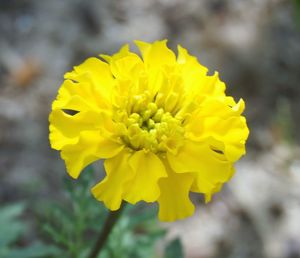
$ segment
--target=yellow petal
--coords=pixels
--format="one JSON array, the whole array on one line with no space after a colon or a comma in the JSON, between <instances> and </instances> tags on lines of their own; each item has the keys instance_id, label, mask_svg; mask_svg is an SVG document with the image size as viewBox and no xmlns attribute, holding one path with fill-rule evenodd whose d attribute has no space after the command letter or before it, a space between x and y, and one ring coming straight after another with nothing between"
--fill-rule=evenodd
<instances>
[{"instance_id":1,"label":"yellow petal","mask_svg":"<svg viewBox=\"0 0 300 258\"><path fill-rule=\"evenodd\" d=\"M205 100L209 97L220 97L224 98L225 96L225 90L226 88L225 83L220 80L217 72L215 72L214 75L210 76L204 75L206 76L197 75L199 76L184 76L183 79L185 87L186 96L185 97L185 101L183 105L183 109L186 105L190 106L193 102L195 107L199 107L202 103Z\"/></svg>"},{"instance_id":2,"label":"yellow petal","mask_svg":"<svg viewBox=\"0 0 300 258\"><path fill-rule=\"evenodd\" d=\"M126 45L122 46L120 50L111 56L107 55L105 55L101 54L100 57L104 59L107 63L111 64L111 61L114 60L115 60L128 56L129 52L130 53L129 49L129 45L128 44L124 44Z\"/></svg>"},{"instance_id":3,"label":"yellow petal","mask_svg":"<svg viewBox=\"0 0 300 258\"><path fill-rule=\"evenodd\" d=\"M131 52L128 56L117 59L112 59L110 63L111 67L112 74L117 78L134 80L136 78L143 72L144 65L141 60L139 56Z\"/></svg>"},{"instance_id":4,"label":"yellow petal","mask_svg":"<svg viewBox=\"0 0 300 258\"><path fill-rule=\"evenodd\" d=\"M195 172L195 177L197 182L197 186L200 192L205 193L209 193L213 191L216 184L225 182L229 180L232 175L232 164L229 162L224 160L223 155L217 153L210 148L210 146L204 143L199 143L187 140L186 140L184 145L181 147L176 155L170 154L172 153L167 153L167 157L169 161L170 165L175 172L180 173L191 172Z\"/></svg>"},{"instance_id":5,"label":"yellow petal","mask_svg":"<svg viewBox=\"0 0 300 258\"><path fill-rule=\"evenodd\" d=\"M69 144L73 144L77 142L79 138L80 132L87 130L100 130L102 121L99 113L90 111L84 112L80 112L72 116L72 115L67 114L61 110L57 109L52 111L49 117L50 125L49 127L50 133L49 137L51 146L53 148L59 150L64 146Z\"/></svg>"},{"instance_id":6,"label":"yellow petal","mask_svg":"<svg viewBox=\"0 0 300 258\"><path fill-rule=\"evenodd\" d=\"M126 192L124 195L124 199L129 202L133 204L137 202L142 200L148 202L152 202L156 201L160 193L158 185L158 180L163 177L167 176L164 165L161 161L156 155L151 152L146 152L143 150L134 153L130 159L129 164L135 173L135 177L128 183Z\"/></svg>"},{"instance_id":7,"label":"yellow petal","mask_svg":"<svg viewBox=\"0 0 300 258\"><path fill-rule=\"evenodd\" d=\"M65 80L61 86L59 90L57 98L52 105L52 109L67 109L71 110L80 111L95 109L106 109L110 107L110 104L107 98L105 98L103 94L95 87L89 83L76 83L70 80Z\"/></svg>"},{"instance_id":8,"label":"yellow petal","mask_svg":"<svg viewBox=\"0 0 300 258\"><path fill-rule=\"evenodd\" d=\"M188 132L186 132L186 138L192 140L196 142L205 142L214 150L218 152L222 152L228 161L234 162L240 158L241 156L245 154L245 142L248 136L249 131L246 125L243 121L245 117L241 117L237 118L230 118L225 120L217 118L207 118L200 124L196 127L190 127ZM209 125L214 125L211 130L205 130ZM219 129L218 131L218 126L225 128L221 133ZM239 127L234 127L234 125L239 125Z\"/></svg>"},{"instance_id":9,"label":"yellow petal","mask_svg":"<svg viewBox=\"0 0 300 258\"><path fill-rule=\"evenodd\" d=\"M242 115L238 117L231 117L227 119L213 118L209 118L205 119L204 124L204 130L217 140L223 142L225 147L224 150L225 155L229 161L234 162L240 158L241 156L245 154L245 142L248 137L249 131L245 119Z\"/></svg>"},{"instance_id":10,"label":"yellow petal","mask_svg":"<svg viewBox=\"0 0 300 258\"><path fill-rule=\"evenodd\" d=\"M152 44L150 43L138 40L134 40L135 45L137 46L140 51L143 58L144 60L146 56L146 54L147 56L150 49Z\"/></svg>"},{"instance_id":11,"label":"yellow petal","mask_svg":"<svg viewBox=\"0 0 300 258\"><path fill-rule=\"evenodd\" d=\"M133 177L134 173L132 169L129 165L128 160L131 155L132 154L125 149L116 156L112 158L105 160L104 165L106 173L106 176L103 181L102 181L92 188L92 192L95 198L103 202L108 209L113 210L119 210L123 197L124 191L124 187L125 183Z\"/></svg>"},{"instance_id":12,"label":"yellow petal","mask_svg":"<svg viewBox=\"0 0 300 258\"><path fill-rule=\"evenodd\" d=\"M245 106L243 100L241 100L236 104L232 98L225 98L221 99L215 98L205 100L200 108L190 116L185 126L186 132L186 137L194 141L201 142L208 138L213 138L217 144L217 142L225 146L222 150L229 161L234 162L240 158L241 156L245 154L245 142L248 137L249 133L245 118L240 115Z\"/></svg>"},{"instance_id":13,"label":"yellow petal","mask_svg":"<svg viewBox=\"0 0 300 258\"><path fill-rule=\"evenodd\" d=\"M144 65L140 57L136 54L132 52L130 52L128 44L126 44L115 54L111 56L101 55L100 56L108 62L110 66L111 71L114 77L118 79L126 79L133 80L133 79L138 77L138 75L142 73L144 69Z\"/></svg>"},{"instance_id":14,"label":"yellow petal","mask_svg":"<svg viewBox=\"0 0 300 258\"><path fill-rule=\"evenodd\" d=\"M88 59L79 66L75 66L73 71L65 74L65 79L68 79L76 81L80 83L90 83L103 95L108 99L113 89L114 80L112 75L108 64L94 57Z\"/></svg>"},{"instance_id":15,"label":"yellow petal","mask_svg":"<svg viewBox=\"0 0 300 258\"><path fill-rule=\"evenodd\" d=\"M207 74L208 70L207 68L199 63L196 57L190 55L187 50L179 45L178 46L178 52L177 63L181 65L180 68L182 75L182 76L186 81L187 85L189 85L189 83L194 83L194 82L197 78L205 76Z\"/></svg>"},{"instance_id":16,"label":"yellow petal","mask_svg":"<svg viewBox=\"0 0 300 258\"><path fill-rule=\"evenodd\" d=\"M244 101L241 98L238 103L235 102L232 97L219 96L215 96L213 97L205 98L205 99L202 104L198 108L197 112L199 116L204 117L209 117L213 116L216 117L227 118L231 116L240 116L243 111L244 111L245 105Z\"/></svg>"},{"instance_id":17,"label":"yellow petal","mask_svg":"<svg viewBox=\"0 0 300 258\"><path fill-rule=\"evenodd\" d=\"M157 92L160 91L161 91L162 87L168 85L167 79L164 75L164 72L161 70L159 69L151 71L148 75L148 89L151 93L151 97L154 97L152 96L156 95L156 99L158 99L157 96ZM161 100L165 99L165 96L161 96L163 97Z\"/></svg>"},{"instance_id":18,"label":"yellow petal","mask_svg":"<svg viewBox=\"0 0 300 258\"><path fill-rule=\"evenodd\" d=\"M71 177L76 178L79 176L81 171L87 166L93 162L100 159L109 158L113 157L119 153L123 149L123 145L109 139L102 137L99 131L84 131L80 133L79 140L76 144L67 145L62 148L61 155L66 164L67 170Z\"/></svg>"},{"instance_id":19,"label":"yellow petal","mask_svg":"<svg viewBox=\"0 0 300 258\"><path fill-rule=\"evenodd\" d=\"M205 194L205 203L207 203L211 201L212 197L212 195L220 191L223 185L222 183L219 183L215 185L214 189L210 192ZM199 189L197 185L196 184L196 188L192 189L195 192L199 192Z\"/></svg>"},{"instance_id":20,"label":"yellow petal","mask_svg":"<svg viewBox=\"0 0 300 258\"><path fill-rule=\"evenodd\" d=\"M159 219L162 221L170 222L178 219L182 219L192 215L194 212L195 208L189 197L189 193L192 183L194 179L193 175L188 173L182 174L178 174L172 171L168 165L166 165L168 174L168 178L163 178L159 180L159 185L161 193L158 199L159 207Z\"/></svg>"},{"instance_id":21,"label":"yellow petal","mask_svg":"<svg viewBox=\"0 0 300 258\"><path fill-rule=\"evenodd\" d=\"M174 52L170 50L167 46L167 40L164 40L160 41L155 41L154 43L150 44L145 42L139 41L135 41L135 43L138 47L142 54L145 65L149 68L159 68L156 66L167 65L174 65L176 61L176 58Z\"/></svg>"}]
</instances>

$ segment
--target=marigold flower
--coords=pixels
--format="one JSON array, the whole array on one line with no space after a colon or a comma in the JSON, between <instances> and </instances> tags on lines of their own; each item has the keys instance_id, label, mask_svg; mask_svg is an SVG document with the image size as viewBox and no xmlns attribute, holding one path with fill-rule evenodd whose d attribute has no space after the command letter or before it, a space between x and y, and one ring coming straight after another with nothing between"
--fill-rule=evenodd
<instances>
[{"instance_id":1,"label":"marigold flower","mask_svg":"<svg viewBox=\"0 0 300 258\"><path fill-rule=\"evenodd\" d=\"M233 165L245 152L245 142L249 133L245 117L241 116L245 106L244 101L235 102L233 98L225 95L225 84L220 80L217 72L211 76L207 75L208 69L202 65L182 47L178 45L178 57L171 51L164 40L151 43L139 41L135 42L141 52L142 58L129 50L128 45L123 46L119 52L111 56L101 55L102 60L94 57L90 58L70 72L65 74L65 79L52 106L50 117L50 141L52 148L61 151L61 157L65 161L68 173L76 179L84 167L99 159L105 159L104 164L106 175L104 179L92 188L92 194L110 210L118 210L122 200L134 204L140 201L159 203L159 218L163 221L172 221L192 215L195 208L189 197L190 192L204 193L206 201L210 201L212 195L221 189L222 185L230 179L234 171Z\"/></svg>"}]
</instances>

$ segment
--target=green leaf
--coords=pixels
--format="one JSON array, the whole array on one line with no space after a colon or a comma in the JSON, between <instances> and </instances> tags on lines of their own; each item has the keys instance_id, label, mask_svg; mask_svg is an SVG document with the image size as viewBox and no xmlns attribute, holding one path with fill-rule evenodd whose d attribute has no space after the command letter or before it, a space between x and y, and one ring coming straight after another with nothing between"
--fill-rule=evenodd
<instances>
[{"instance_id":1,"label":"green leaf","mask_svg":"<svg viewBox=\"0 0 300 258\"><path fill-rule=\"evenodd\" d=\"M167 245L165 253L165 258L184 258L184 256L181 242L179 238L176 238Z\"/></svg>"},{"instance_id":2,"label":"green leaf","mask_svg":"<svg viewBox=\"0 0 300 258\"><path fill-rule=\"evenodd\" d=\"M26 231L27 227L27 226L23 224L23 223L16 220L18 216L20 216L24 210L25 206L23 203L16 203L18 204L8 205L0 209L0 233L1 231L0 238L0 248L2 248L14 242Z\"/></svg>"},{"instance_id":3,"label":"green leaf","mask_svg":"<svg viewBox=\"0 0 300 258\"><path fill-rule=\"evenodd\" d=\"M133 227L140 224L151 223L152 225L154 221L156 224L157 217L157 207L154 206L154 205L151 207L143 205L137 206L138 207L134 207L131 205L127 204L128 208L129 208L127 212L126 210L126 215L130 217L130 227ZM132 208L134 212L135 211L133 214L132 210Z\"/></svg>"},{"instance_id":4,"label":"green leaf","mask_svg":"<svg viewBox=\"0 0 300 258\"><path fill-rule=\"evenodd\" d=\"M5 258L32 258L49 257L53 257L57 256L62 252L57 247L48 245L46 245L38 242L26 248L14 249L10 251L6 254Z\"/></svg>"},{"instance_id":5,"label":"green leaf","mask_svg":"<svg viewBox=\"0 0 300 258\"><path fill-rule=\"evenodd\" d=\"M68 240L64 238L64 236L55 230L51 225L47 224L43 226L43 228L44 232L48 234L48 238L49 237L56 243L64 245L67 245L67 242Z\"/></svg>"},{"instance_id":6,"label":"green leaf","mask_svg":"<svg viewBox=\"0 0 300 258\"><path fill-rule=\"evenodd\" d=\"M0 223L2 223L13 220L17 217L21 215L23 212L25 208L25 204L23 203L15 203L11 205L7 205L3 207L1 207L0 212Z\"/></svg>"}]
</instances>

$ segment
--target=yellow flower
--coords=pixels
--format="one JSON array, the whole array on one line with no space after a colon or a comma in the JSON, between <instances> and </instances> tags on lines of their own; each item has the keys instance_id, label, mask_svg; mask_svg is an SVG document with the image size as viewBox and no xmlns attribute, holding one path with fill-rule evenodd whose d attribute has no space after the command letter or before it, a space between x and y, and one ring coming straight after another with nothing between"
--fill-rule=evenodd
<instances>
[{"instance_id":1,"label":"yellow flower","mask_svg":"<svg viewBox=\"0 0 300 258\"><path fill-rule=\"evenodd\" d=\"M52 148L61 151L61 157L65 161L68 173L76 179L84 167L99 159L105 159L104 164L106 175L104 179L92 188L93 195L111 210L118 210L123 199L133 205L139 201L159 203L159 218L163 221L172 221L190 216L194 213L194 206L189 197L190 192L204 193L206 201L230 179L234 171L233 165L245 152L245 142L249 134L245 117L241 116L245 105L243 99L236 103L233 98L225 95L225 84L219 79L218 72L211 76L207 75L207 68L198 63L197 59L189 54L186 49L178 45L178 57L171 51L164 40L151 43L139 41L135 42L141 52L142 58L130 51L128 45L123 46L119 52L111 56L101 55L102 61L98 58L90 58L70 72L65 74L65 79L52 106L50 117L50 140Z\"/></svg>"}]
</instances>

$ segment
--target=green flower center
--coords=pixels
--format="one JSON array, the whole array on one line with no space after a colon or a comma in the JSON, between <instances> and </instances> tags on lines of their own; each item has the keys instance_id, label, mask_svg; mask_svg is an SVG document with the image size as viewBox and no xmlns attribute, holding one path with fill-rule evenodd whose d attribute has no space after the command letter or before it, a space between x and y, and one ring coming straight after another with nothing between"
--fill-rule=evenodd
<instances>
[{"instance_id":1,"label":"green flower center","mask_svg":"<svg viewBox=\"0 0 300 258\"><path fill-rule=\"evenodd\" d=\"M182 126L181 120L175 117L170 112L163 110L165 109L153 101L149 101L147 97L147 93L133 97L130 107L127 111L123 110L119 110L118 113L121 114L119 121L123 124L123 128L121 138L128 147L134 150L140 150L142 149L149 150L155 153L164 153L167 151L176 152L184 133L184 129ZM127 113L129 109L131 112Z\"/></svg>"}]
</instances>

